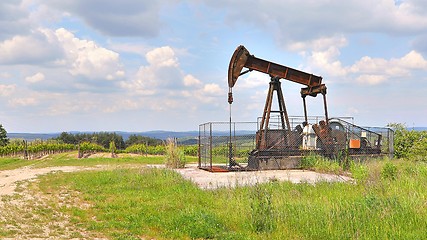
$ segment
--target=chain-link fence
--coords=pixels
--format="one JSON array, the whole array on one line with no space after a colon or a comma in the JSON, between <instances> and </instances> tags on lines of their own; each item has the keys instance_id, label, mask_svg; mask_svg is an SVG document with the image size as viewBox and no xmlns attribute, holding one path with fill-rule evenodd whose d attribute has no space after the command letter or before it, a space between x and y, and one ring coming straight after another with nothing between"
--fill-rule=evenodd
<instances>
[{"instance_id":1,"label":"chain-link fence","mask_svg":"<svg viewBox=\"0 0 427 240\"><path fill-rule=\"evenodd\" d=\"M239 165L247 163L247 158L249 154L255 147L255 135L257 128L257 122L231 122L231 126L229 122L211 122L199 125L199 167L202 168L212 170L214 166L220 166L226 169Z\"/></svg>"},{"instance_id":2,"label":"chain-link fence","mask_svg":"<svg viewBox=\"0 0 427 240\"><path fill-rule=\"evenodd\" d=\"M199 125L199 167L210 170L215 171L215 166L225 169L235 168L240 169L261 169L259 163L270 164L267 168L272 169L292 168L299 164L294 161L289 162L290 157L300 157L309 153L313 153L333 158L339 156L365 156L392 155L394 151L393 146L393 131L388 128L359 127L353 124L353 118L348 117L332 118L326 121L321 117L291 117L282 120L280 116L273 116L263 122L261 118L256 122L212 122ZM268 126L260 131L259 126ZM273 166L268 161L274 160Z\"/></svg>"}]
</instances>

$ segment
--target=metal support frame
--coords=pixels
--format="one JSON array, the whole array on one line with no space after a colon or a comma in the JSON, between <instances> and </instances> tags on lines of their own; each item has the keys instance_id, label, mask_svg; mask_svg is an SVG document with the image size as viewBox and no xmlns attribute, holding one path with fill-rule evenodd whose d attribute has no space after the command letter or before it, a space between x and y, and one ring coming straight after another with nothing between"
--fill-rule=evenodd
<instances>
[{"instance_id":1,"label":"metal support frame","mask_svg":"<svg viewBox=\"0 0 427 240\"><path fill-rule=\"evenodd\" d=\"M282 129L290 131L291 127L288 116L284 99L283 93L281 88L280 77L271 77L271 79L264 109L261 121L261 124L259 128L260 133L257 140L258 145L260 149L264 149L266 146L266 140L267 134L270 118L271 112L278 112L281 120ZM276 90L279 109L278 111L271 111L272 106L274 90L275 92Z\"/></svg>"}]
</instances>

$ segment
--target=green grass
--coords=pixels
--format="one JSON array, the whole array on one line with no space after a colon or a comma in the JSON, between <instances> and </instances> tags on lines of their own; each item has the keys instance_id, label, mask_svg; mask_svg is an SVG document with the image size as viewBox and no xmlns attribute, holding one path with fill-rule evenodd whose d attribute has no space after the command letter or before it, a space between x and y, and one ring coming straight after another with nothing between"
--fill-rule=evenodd
<instances>
[{"instance_id":1,"label":"green grass","mask_svg":"<svg viewBox=\"0 0 427 240\"><path fill-rule=\"evenodd\" d=\"M28 160L23 159L19 158L0 158L0 170L4 170L13 169L26 166L30 166L38 168L46 167L59 166L84 166L107 165L139 164L162 164L166 161L164 156L134 156L127 154L123 154L118 158L106 158L100 157L77 159L77 152L67 152L69 153L64 153L52 155L42 159ZM197 162L197 157L186 156L187 162Z\"/></svg>"},{"instance_id":2,"label":"green grass","mask_svg":"<svg viewBox=\"0 0 427 240\"><path fill-rule=\"evenodd\" d=\"M92 207L87 210L79 210L77 206L64 210L80 223L92 231L107 233L114 239L136 239L140 237L166 239L204 239L208 238L227 239L407 239L421 239L425 237L427 226L427 167L424 163L402 162L393 163L397 169L396 178L381 178L381 172L388 168L387 161L379 161L368 164L368 174L361 174L361 180L356 183L320 183L316 185L273 182L252 187L243 187L235 189L220 189L212 191L201 190L178 174L170 170L153 169L133 170L117 170L97 172L83 172L67 174L56 174L44 177L41 184L43 192L56 193L65 186L81 193L81 201L90 203Z\"/></svg>"},{"instance_id":3,"label":"green grass","mask_svg":"<svg viewBox=\"0 0 427 240\"><path fill-rule=\"evenodd\" d=\"M223 188L209 191L201 190L172 170L141 168L49 174L41 177L39 183L30 183L46 197L44 204L50 207L51 212L62 212L69 216L72 224L91 232L117 239L260 239L422 239L426 237L427 220L427 163L381 159L350 165L350 172L355 178L355 182L341 183L295 184L275 181L250 187L241 187L234 189ZM41 160L35 166L58 164L63 165L77 165L83 162L87 166L103 163L114 164L161 163L165 160L161 157L143 157L116 159L70 159L64 154ZM33 211L25 212L30 219L34 216L48 216L50 212L40 212L40 208L35 207ZM4 236L13 237L14 233L0 226L0 238ZM64 191L68 194L69 202L64 205L63 195Z\"/></svg>"},{"instance_id":4,"label":"green grass","mask_svg":"<svg viewBox=\"0 0 427 240\"><path fill-rule=\"evenodd\" d=\"M18 158L0 158L0 170L7 170L14 169L26 166L33 164L34 163L27 160L25 160Z\"/></svg>"}]
</instances>

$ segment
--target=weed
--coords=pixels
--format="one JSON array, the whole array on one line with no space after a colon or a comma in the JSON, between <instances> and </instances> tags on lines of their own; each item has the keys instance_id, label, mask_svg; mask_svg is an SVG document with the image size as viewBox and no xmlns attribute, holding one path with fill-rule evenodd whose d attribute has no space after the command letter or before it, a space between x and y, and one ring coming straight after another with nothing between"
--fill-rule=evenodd
<instances>
[{"instance_id":1,"label":"weed","mask_svg":"<svg viewBox=\"0 0 427 240\"><path fill-rule=\"evenodd\" d=\"M369 175L369 171L366 165L358 163L353 163L351 164L350 165L350 170L352 178L359 182L363 182L366 181Z\"/></svg>"},{"instance_id":2,"label":"weed","mask_svg":"<svg viewBox=\"0 0 427 240\"><path fill-rule=\"evenodd\" d=\"M302 169L313 170L319 157L318 155L310 154L305 156L301 159L301 167Z\"/></svg>"},{"instance_id":3,"label":"weed","mask_svg":"<svg viewBox=\"0 0 427 240\"><path fill-rule=\"evenodd\" d=\"M184 152L180 149L177 146L176 139L171 139L170 137L167 141L166 150L165 161L166 166L170 168L184 168L185 166L185 159Z\"/></svg>"},{"instance_id":4,"label":"weed","mask_svg":"<svg viewBox=\"0 0 427 240\"><path fill-rule=\"evenodd\" d=\"M275 229L276 225L276 216L273 205L272 200L272 193L266 188L261 184L256 184L251 192L251 221L253 229L257 232L271 232Z\"/></svg>"},{"instance_id":5,"label":"weed","mask_svg":"<svg viewBox=\"0 0 427 240\"><path fill-rule=\"evenodd\" d=\"M312 170L319 172L330 173L339 174L343 172L342 168L339 163L340 162L318 155L314 154L310 154L308 155L303 157L301 161L301 168L305 169Z\"/></svg>"},{"instance_id":6,"label":"weed","mask_svg":"<svg viewBox=\"0 0 427 240\"><path fill-rule=\"evenodd\" d=\"M170 229L179 229L183 233L187 235L193 239L212 239L217 238L221 232L225 230L223 225L216 215L210 213L203 210L198 210L190 209L192 210L182 212L176 216Z\"/></svg>"},{"instance_id":7,"label":"weed","mask_svg":"<svg viewBox=\"0 0 427 240\"><path fill-rule=\"evenodd\" d=\"M384 165L381 171L381 177L384 179L396 180L398 172L396 165L395 165L389 161L387 161Z\"/></svg>"}]
</instances>

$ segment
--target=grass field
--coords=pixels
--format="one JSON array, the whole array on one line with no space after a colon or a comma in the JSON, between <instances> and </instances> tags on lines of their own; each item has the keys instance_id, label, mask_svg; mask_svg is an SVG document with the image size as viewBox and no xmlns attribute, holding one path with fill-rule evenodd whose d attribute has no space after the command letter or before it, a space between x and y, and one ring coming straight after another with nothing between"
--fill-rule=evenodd
<instances>
[{"instance_id":1,"label":"grass field","mask_svg":"<svg viewBox=\"0 0 427 240\"><path fill-rule=\"evenodd\" d=\"M164 164L164 156L145 156L130 154L121 154L119 158L112 158L108 157L110 153L105 153L99 156L95 155L88 158L84 158L80 159L77 158L77 152L67 152L69 153L64 153L52 155L45 158L33 160L27 160L20 158L0 158L0 170L4 170L13 169L21 167L28 166L39 168L57 166L84 166L107 165L137 164ZM190 156L186 156L186 162L197 162L197 157Z\"/></svg>"},{"instance_id":2,"label":"grass field","mask_svg":"<svg viewBox=\"0 0 427 240\"><path fill-rule=\"evenodd\" d=\"M37 237L37 227L63 218L67 227L57 226L61 230L51 236L61 238L85 238L104 237L114 239L317 239L423 239L427 234L427 165L423 162L415 162L400 160L373 160L368 163L352 165L350 172L357 181L352 183L342 183L296 184L275 181L250 187L241 187L233 189L201 190L172 170L145 168L144 164L162 163L162 157L141 157L128 156L120 159L102 158L75 159L72 155L64 154L36 161L30 161L15 159L0 159L0 169L9 169L31 164L35 167L75 165L93 166L101 164L121 166L131 165L132 168L121 167L117 169L48 174L40 177L38 182L27 183L26 190L38 197L29 201L25 208L19 207L7 216L0 216L0 237L16 238L23 228L19 223L37 221L33 228L29 227L26 231L31 232L27 236ZM3 208L13 201L23 197L17 195L1 199Z\"/></svg>"}]
</instances>

